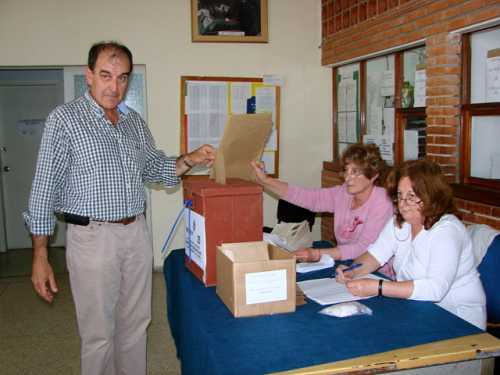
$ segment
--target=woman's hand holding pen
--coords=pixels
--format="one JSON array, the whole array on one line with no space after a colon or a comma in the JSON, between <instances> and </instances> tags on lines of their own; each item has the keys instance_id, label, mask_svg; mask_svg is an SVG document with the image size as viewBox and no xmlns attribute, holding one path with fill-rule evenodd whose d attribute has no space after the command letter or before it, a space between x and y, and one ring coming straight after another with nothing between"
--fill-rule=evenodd
<instances>
[{"instance_id":1,"label":"woman's hand holding pen","mask_svg":"<svg viewBox=\"0 0 500 375\"><path fill-rule=\"evenodd\" d=\"M352 280L355 276L355 274L354 270L362 266L363 265L359 263L355 263L350 266L342 265L342 264L337 266L336 271L336 281L341 283L345 283L350 280Z\"/></svg>"}]
</instances>

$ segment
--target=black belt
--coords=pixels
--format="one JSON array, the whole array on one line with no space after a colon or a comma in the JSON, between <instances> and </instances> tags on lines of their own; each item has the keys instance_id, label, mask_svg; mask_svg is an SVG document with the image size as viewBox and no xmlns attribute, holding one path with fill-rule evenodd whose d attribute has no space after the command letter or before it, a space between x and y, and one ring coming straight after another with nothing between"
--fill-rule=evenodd
<instances>
[{"instance_id":1,"label":"black belt","mask_svg":"<svg viewBox=\"0 0 500 375\"><path fill-rule=\"evenodd\" d=\"M126 225L133 223L136 220L137 216L130 216L132 217L128 217L115 221L107 221L110 223L114 223Z\"/></svg>"},{"instance_id":2,"label":"black belt","mask_svg":"<svg viewBox=\"0 0 500 375\"><path fill-rule=\"evenodd\" d=\"M64 220L67 224L68 223L76 225L86 226L91 222L89 221L93 220L88 217L74 214L67 213L63 213ZM122 218L122 219L114 221L102 221L103 222L119 224L126 225L133 223L136 220L137 216L132 216L130 217ZM100 221L102 220L95 220L96 221Z\"/></svg>"}]
</instances>

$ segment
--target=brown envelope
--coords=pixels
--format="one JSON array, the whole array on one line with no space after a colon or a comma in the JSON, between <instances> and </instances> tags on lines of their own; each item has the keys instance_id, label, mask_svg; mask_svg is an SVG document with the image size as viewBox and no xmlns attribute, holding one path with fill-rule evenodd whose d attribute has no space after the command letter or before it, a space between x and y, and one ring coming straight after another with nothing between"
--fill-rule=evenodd
<instances>
[{"instance_id":1,"label":"brown envelope","mask_svg":"<svg viewBox=\"0 0 500 375\"><path fill-rule=\"evenodd\" d=\"M216 157L211 174L211 178L215 178L216 182L221 184L225 184L227 178L238 178L255 182L255 175L249 161L259 161L261 157L266 142L272 130L272 120L270 112L264 114L246 114L230 115L217 151Z\"/></svg>"}]
</instances>

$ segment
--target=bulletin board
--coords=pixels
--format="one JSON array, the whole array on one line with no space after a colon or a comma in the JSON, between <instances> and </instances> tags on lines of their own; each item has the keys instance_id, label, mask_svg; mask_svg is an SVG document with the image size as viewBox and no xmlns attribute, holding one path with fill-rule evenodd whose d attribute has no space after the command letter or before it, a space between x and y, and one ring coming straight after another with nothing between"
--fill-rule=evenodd
<instances>
[{"instance_id":1,"label":"bulletin board","mask_svg":"<svg viewBox=\"0 0 500 375\"><path fill-rule=\"evenodd\" d=\"M272 113L273 129L263 152L262 160L265 164L267 173L274 177L279 177L280 109L280 86L264 83L263 78L188 76L181 76L181 85L180 122L181 126L180 139L180 147L181 153L190 152L203 144L208 143L217 148L224 131L229 115L234 114L257 113Z\"/></svg>"}]
</instances>

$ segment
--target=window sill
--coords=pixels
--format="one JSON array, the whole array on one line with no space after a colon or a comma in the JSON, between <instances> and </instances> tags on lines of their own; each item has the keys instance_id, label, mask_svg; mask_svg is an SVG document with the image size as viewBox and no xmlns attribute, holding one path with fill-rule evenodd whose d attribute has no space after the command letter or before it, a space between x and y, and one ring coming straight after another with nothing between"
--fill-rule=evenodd
<instances>
[{"instance_id":1,"label":"window sill","mask_svg":"<svg viewBox=\"0 0 500 375\"><path fill-rule=\"evenodd\" d=\"M460 184L451 184L455 197L465 200L495 206L500 207L500 191L472 185Z\"/></svg>"}]
</instances>

